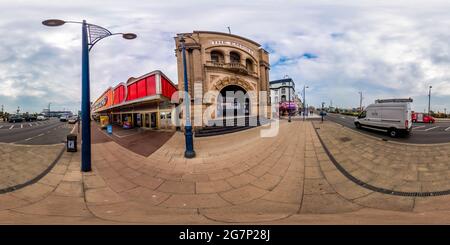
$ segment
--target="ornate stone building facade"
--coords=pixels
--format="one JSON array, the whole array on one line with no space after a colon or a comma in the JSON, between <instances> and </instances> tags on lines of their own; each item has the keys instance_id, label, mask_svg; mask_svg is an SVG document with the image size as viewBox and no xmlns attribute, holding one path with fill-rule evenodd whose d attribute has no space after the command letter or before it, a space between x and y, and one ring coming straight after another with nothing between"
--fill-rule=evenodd
<instances>
[{"instance_id":1,"label":"ornate stone building facade","mask_svg":"<svg viewBox=\"0 0 450 245\"><path fill-rule=\"evenodd\" d=\"M180 42L180 35L182 35L185 41L189 92L191 99L191 104L194 100L194 88L198 89L200 84L203 95L215 90L217 96L202 101L202 115L207 107L217 101L217 107L211 118L222 118L230 114L225 114L224 110L232 108L236 117L236 111L248 117L260 117L260 107L270 108L269 101L270 92L269 91L269 53L263 49L260 44L246 38L232 34L207 31L195 31L191 33L185 33L179 34L175 37L178 74L178 85L179 91L184 91L184 81L182 52ZM251 94L252 96L244 101L236 101L232 105L225 103L225 98L228 91L233 92L241 91L245 94ZM265 98L260 98L260 91L266 91ZM265 117L269 117L270 109L263 113Z\"/></svg>"}]
</instances>

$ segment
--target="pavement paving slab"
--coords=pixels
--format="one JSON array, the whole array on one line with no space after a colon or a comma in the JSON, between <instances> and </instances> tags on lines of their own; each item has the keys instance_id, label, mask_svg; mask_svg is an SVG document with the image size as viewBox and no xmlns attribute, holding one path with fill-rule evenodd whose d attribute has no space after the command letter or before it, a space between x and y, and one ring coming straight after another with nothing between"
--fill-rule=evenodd
<instances>
[{"instance_id":1,"label":"pavement paving slab","mask_svg":"<svg viewBox=\"0 0 450 245\"><path fill-rule=\"evenodd\" d=\"M5 143L0 143L0 151L1 155L0 168L0 193L7 192L12 188L17 189L36 182L44 176L53 166L59 158L64 148L64 144L48 145L20 145ZM47 180L51 181L48 177Z\"/></svg>"}]
</instances>

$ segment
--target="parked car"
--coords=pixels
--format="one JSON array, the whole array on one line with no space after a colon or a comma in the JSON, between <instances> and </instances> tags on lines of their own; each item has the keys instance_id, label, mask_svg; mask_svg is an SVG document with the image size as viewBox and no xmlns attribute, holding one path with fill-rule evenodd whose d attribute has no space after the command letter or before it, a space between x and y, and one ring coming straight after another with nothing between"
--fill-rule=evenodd
<instances>
[{"instance_id":1,"label":"parked car","mask_svg":"<svg viewBox=\"0 0 450 245\"><path fill-rule=\"evenodd\" d=\"M71 117L68 119L68 123L71 124L75 124L78 120L78 118L76 117Z\"/></svg>"},{"instance_id":2,"label":"parked car","mask_svg":"<svg viewBox=\"0 0 450 245\"><path fill-rule=\"evenodd\" d=\"M43 121L49 119L45 117L46 116L40 115L38 116L37 117L37 121Z\"/></svg>"},{"instance_id":3,"label":"parked car","mask_svg":"<svg viewBox=\"0 0 450 245\"><path fill-rule=\"evenodd\" d=\"M21 116L17 115L13 115L9 117L8 122L12 123L21 122L23 121L23 118Z\"/></svg>"},{"instance_id":4,"label":"parked car","mask_svg":"<svg viewBox=\"0 0 450 245\"><path fill-rule=\"evenodd\" d=\"M429 115L422 113L412 113L412 121L415 123L435 123L435 118Z\"/></svg>"},{"instance_id":5,"label":"parked car","mask_svg":"<svg viewBox=\"0 0 450 245\"><path fill-rule=\"evenodd\" d=\"M31 122L32 121L36 121L37 119L37 117L33 115L25 115L24 117L24 121Z\"/></svg>"},{"instance_id":6,"label":"parked car","mask_svg":"<svg viewBox=\"0 0 450 245\"><path fill-rule=\"evenodd\" d=\"M66 115L61 115L63 116L59 116L61 117L59 118L61 122L67 122L69 117Z\"/></svg>"},{"instance_id":7,"label":"parked car","mask_svg":"<svg viewBox=\"0 0 450 245\"><path fill-rule=\"evenodd\" d=\"M376 103L370 105L366 107L366 110L362 111L359 115L355 120L354 123L357 128L366 127L374 129L383 130L388 132L391 137L398 137L399 133L410 133L412 129L412 125L411 106L412 99L387 99L385 100L376 100Z\"/></svg>"}]
</instances>

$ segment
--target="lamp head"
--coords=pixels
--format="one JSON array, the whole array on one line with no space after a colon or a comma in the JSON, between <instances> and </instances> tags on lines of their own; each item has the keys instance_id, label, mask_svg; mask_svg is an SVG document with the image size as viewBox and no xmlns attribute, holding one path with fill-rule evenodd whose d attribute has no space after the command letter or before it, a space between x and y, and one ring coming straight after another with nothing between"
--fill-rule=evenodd
<instances>
[{"instance_id":1,"label":"lamp head","mask_svg":"<svg viewBox=\"0 0 450 245\"><path fill-rule=\"evenodd\" d=\"M136 38L137 36L136 34L132 33L125 33L123 34L122 35L122 36L124 39L131 40Z\"/></svg>"},{"instance_id":2,"label":"lamp head","mask_svg":"<svg viewBox=\"0 0 450 245\"><path fill-rule=\"evenodd\" d=\"M66 22L62 20L56 19L47 19L49 20L44 20L42 23L43 25L53 27L64 25Z\"/></svg>"}]
</instances>

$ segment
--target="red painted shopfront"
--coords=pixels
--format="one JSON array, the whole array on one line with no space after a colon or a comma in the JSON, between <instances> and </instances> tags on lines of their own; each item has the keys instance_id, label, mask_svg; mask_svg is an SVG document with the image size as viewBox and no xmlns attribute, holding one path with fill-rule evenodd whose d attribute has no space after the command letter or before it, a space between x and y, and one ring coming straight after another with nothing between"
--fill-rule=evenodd
<instances>
[{"instance_id":1,"label":"red painted shopfront","mask_svg":"<svg viewBox=\"0 0 450 245\"><path fill-rule=\"evenodd\" d=\"M177 86L172 83L168 77L164 75L161 71L157 70L149 73L137 78L131 78L125 83L121 83L114 87L106 90L94 103L92 107L93 115L108 115L112 123L127 127L137 127L159 129L173 129L172 114L173 105L171 101L172 96L177 96Z\"/></svg>"}]
</instances>

